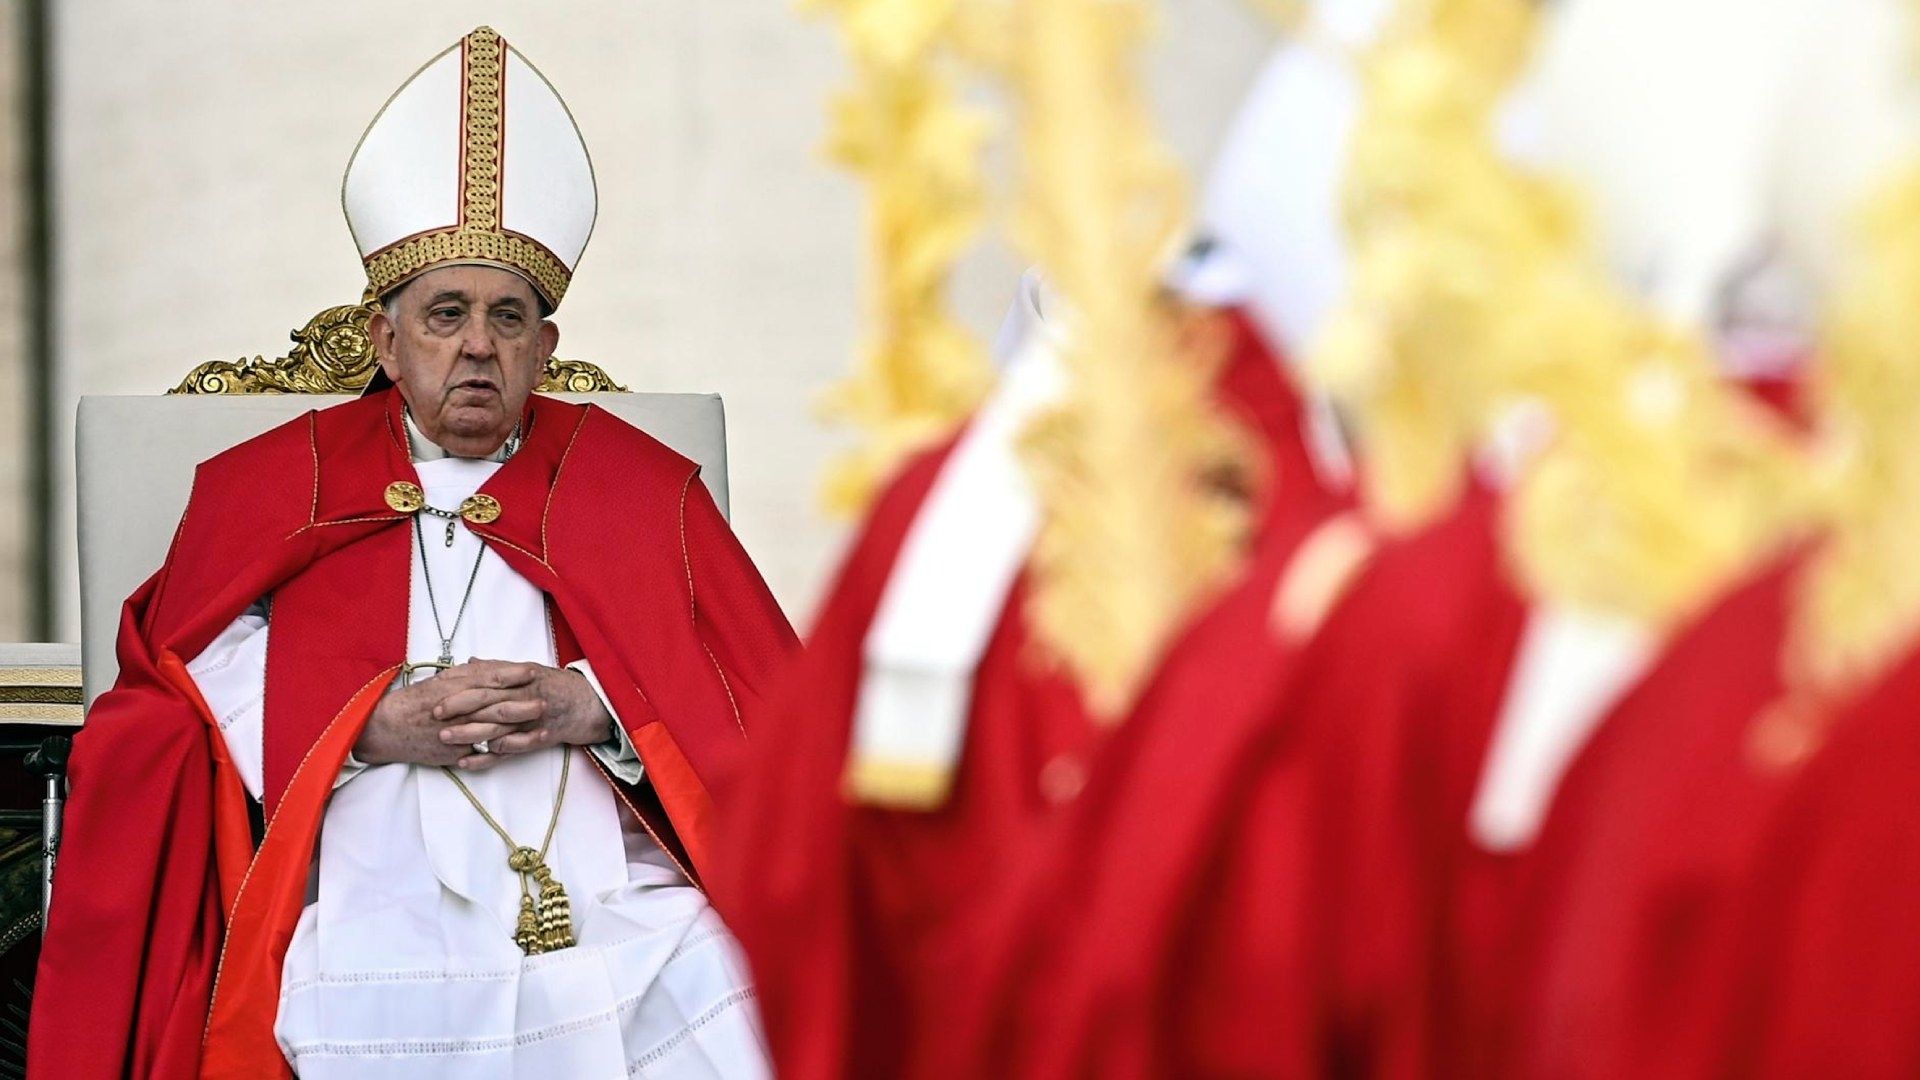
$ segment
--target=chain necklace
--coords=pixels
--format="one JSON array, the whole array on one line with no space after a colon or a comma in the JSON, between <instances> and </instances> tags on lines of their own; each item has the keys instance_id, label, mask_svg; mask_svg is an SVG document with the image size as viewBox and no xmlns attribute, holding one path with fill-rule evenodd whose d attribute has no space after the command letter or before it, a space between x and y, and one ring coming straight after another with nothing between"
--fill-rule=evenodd
<instances>
[{"instance_id":1,"label":"chain necklace","mask_svg":"<svg viewBox=\"0 0 1920 1080\"><path fill-rule=\"evenodd\" d=\"M474 497L470 497L455 511L444 510L428 504L421 497L413 520L422 563L422 572L428 595L430 610L441 646L437 662L445 668L453 665L452 643L471 600L479 569L487 550L485 542L480 543L451 631L442 626L424 539L424 528L419 515L423 512L446 520L444 545L449 548L453 545L455 524L462 519ZM413 423L409 408L406 412L403 427L410 457L417 459L419 455L413 432ZM506 458L510 459L521 443L521 427L517 423L504 444Z\"/></svg>"},{"instance_id":2,"label":"chain necklace","mask_svg":"<svg viewBox=\"0 0 1920 1080\"><path fill-rule=\"evenodd\" d=\"M461 514L457 511L449 511L423 504L420 509L421 512L445 519L445 535L444 546L451 548L455 535L455 523L461 519ZM416 527L420 523L416 515Z\"/></svg>"},{"instance_id":3,"label":"chain necklace","mask_svg":"<svg viewBox=\"0 0 1920 1080\"><path fill-rule=\"evenodd\" d=\"M485 543L481 541L451 630L443 628L434 591L420 517L415 514L414 525L422 562L422 572L437 637L440 641L439 664L453 665L452 641L460 626L472 597L479 569L487 551ZM448 529L450 535L453 526L449 521Z\"/></svg>"}]
</instances>

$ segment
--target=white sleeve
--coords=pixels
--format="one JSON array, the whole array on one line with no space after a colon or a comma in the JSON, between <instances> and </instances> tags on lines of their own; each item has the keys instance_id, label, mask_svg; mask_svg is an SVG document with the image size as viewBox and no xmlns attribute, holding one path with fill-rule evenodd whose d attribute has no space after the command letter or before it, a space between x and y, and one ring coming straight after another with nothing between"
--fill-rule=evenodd
<instances>
[{"instance_id":1,"label":"white sleeve","mask_svg":"<svg viewBox=\"0 0 1920 1080\"><path fill-rule=\"evenodd\" d=\"M228 751L251 798L262 799L264 748L263 721L269 609L263 600L250 607L186 666L211 712Z\"/></svg>"},{"instance_id":2,"label":"white sleeve","mask_svg":"<svg viewBox=\"0 0 1920 1080\"><path fill-rule=\"evenodd\" d=\"M187 665L187 669L212 713L224 743L249 795L257 801L262 798L264 762L264 699L269 630L269 605L264 599L250 607ZM365 767L350 756L335 783L337 787Z\"/></svg>"},{"instance_id":3,"label":"white sleeve","mask_svg":"<svg viewBox=\"0 0 1920 1080\"><path fill-rule=\"evenodd\" d=\"M583 659L568 665L568 669L581 672L614 719L614 736L606 742L589 747L589 751L618 779L630 785L639 783L644 773L643 766L626 730L588 661Z\"/></svg>"}]
</instances>

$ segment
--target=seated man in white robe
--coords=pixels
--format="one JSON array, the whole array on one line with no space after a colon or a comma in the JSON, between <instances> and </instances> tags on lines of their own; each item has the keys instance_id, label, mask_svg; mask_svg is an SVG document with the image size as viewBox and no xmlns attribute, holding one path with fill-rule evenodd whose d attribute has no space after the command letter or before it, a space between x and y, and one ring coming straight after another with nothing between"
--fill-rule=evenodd
<instances>
[{"instance_id":1,"label":"seated man in white robe","mask_svg":"<svg viewBox=\"0 0 1920 1080\"><path fill-rule=\"evenodd\" d=\"M304 416L204 463L166 565L128 603L119 683L98 702L76 744L69 826L33 1020L34 1068L49 1075L388 1077L760 1077L768 1070L745 967L700 887L713 801L742 751L745 718L793 643L790 628L687 460L603 411L534 395L559 338L552 314L591 231L595 199L584 145L552 87L493 31L480 28L413 77L373 122L347 171L344 204L380 307L369 324L381 368L360 400ZM264 810L264 829L250 828L249 801Z\"/></svg>"}]
</instances>

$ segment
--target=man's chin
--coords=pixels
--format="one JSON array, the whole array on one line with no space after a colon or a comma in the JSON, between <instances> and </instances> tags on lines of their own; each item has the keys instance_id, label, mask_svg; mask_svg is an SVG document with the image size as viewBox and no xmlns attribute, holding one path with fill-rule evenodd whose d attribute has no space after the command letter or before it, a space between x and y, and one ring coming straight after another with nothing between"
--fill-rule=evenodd
<instances>
[{"instance_id":1,"label":"man's chin","mask_svg":"<svg viewBox=\"0 0 1920 1080\"><path fill-rule=\"evenodd\" d=\"M446 439L468 445L484 443L495 446L503 443L511 431L512 425L501 410L462 409L451 412L444 420L441 429Z\"/></svg>"}]
</instances>

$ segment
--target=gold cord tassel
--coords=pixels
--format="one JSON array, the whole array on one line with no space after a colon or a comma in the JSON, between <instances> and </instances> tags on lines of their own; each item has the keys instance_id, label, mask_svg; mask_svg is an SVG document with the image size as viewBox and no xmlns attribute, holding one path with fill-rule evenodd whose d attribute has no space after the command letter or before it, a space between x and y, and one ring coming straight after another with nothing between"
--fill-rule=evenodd
<instances>
[{"instance_id":1,"label":"gold cord tassel","mask_svg":"<svg viewBox=\"0 0 1920 1080\"><path fill-rule=\"evenodd\" d=\"M570 902L564 888L554 876L538 850L523 846L515 849L509 859L509 866L522 877L523 894L514 936L515 943L529 956L572 947L576 942L572 931ZM529 886L529 879L539 886L537 900Z\"/></svg>"},{"instance_id":2,"label":"gold cord tassel","mask_svg":"<svg viewBox=\"0 0 1920 1080\"><path fill-rule=\"evenodd\" d=\"M570 773L571 751L563 759L558 793L542 847L538 849L516 843L452 769L443 769L488 825L508 845L508 866L520 878L522 897L513 936L514 943L528 956L572 947L577 943L572 930L570 899L545 861L558 824ZM532 886L535 882L539 885L537 898Z\"/></svg>"},{"instance_id":3,"label":"gold cord tassel","mask_svg":"<svg viewBox=\"0 0 1920 1080\"><path fill-rule=\"evenodd\" d=\"M540 934L543 951L554 951L572 947L575 943L571 923L570 902L564 888L544 865L535 870L535 878L540 884Z\"/></svg>"},{"instance_id":4,"label":"gold cord tassel","mask_svg":"<svg viewBox=\"0 0 1920 1080\"><path fill-rule=\"evenodd\" d=\"M525 888L525 884L523 879L523 894L513 939L524 954L533 955L542 952L537 913L534 898Z\"/></svg>"}]
</instances>

